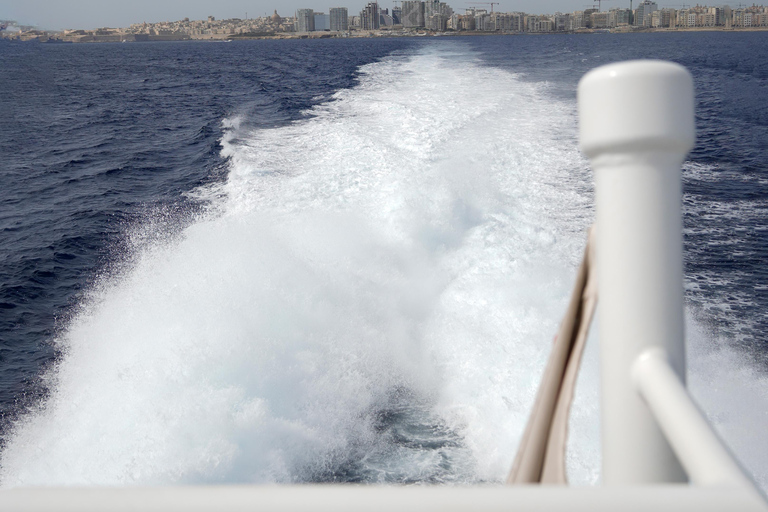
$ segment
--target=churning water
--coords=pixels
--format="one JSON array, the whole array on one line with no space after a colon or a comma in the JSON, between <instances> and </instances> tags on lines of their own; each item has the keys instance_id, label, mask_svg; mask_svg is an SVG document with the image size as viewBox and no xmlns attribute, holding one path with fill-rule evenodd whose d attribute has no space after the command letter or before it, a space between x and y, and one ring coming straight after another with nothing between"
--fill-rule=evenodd
<instances>
[{"instance_id":1,"label":"churning water","mask_svg":"<svg viewBox=\"0 0 768 512\"><path fill-rule=\"evenodd\" d=\"M290 119L265 122L252 112L232 110L221 120L219 152L226 165L223 176L185 189L189 202L205 205L181 217L152 212L127 227L122 253L77 302L56 339L57 358L41 375L47 394L9 428L1 459L3 485L141 485L288 482L472 483L501 481L511 465L550 345L566 303L592 213L591 175L576 145L575 102L547 82L482 59L482 42L415 43L355 68L355 83L318 95ZM691 385L697 398L747 467L765 488L768 445L762 433L768 411L768 383L763 369L697 319L689 321ZM599 481L599 426L597 358L594 338L588 351L573 414L568 464L571 481L590 484ZM685 172L711 172L713 167L693 162Z\"/></svg>"}]
</instances>

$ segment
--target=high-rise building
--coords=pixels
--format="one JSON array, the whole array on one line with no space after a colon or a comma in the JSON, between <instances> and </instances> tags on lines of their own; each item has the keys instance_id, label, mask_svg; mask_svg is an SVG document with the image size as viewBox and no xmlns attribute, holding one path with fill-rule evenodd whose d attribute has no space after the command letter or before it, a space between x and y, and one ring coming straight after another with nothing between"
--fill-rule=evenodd
<instances>
[{"instance_id":1,"label":"high-rise building","mask_svg":"<svg viewBox=\"0 0 768 512\"><path fill-rule=\"evenodd\" d=\"M315 12L314 15L314 31L323 31L330 30L330 18L328 14Z\"/></svg>"},{"instance_id":2,"label":"high-rise building","mask_svg":"<svg viewBox=\"0 0 768 512\"><path fill-rule=\"evenodd\" d=\"M425 27L429 30L441 32L446 30L448 18L443 15L439 13L434 13L427 17L425 13Z\"/></svg>"},{"instance_id":3,"label":"high-rise building","mask_svg":"<svg viewBox=\"0 0 768 512\"><path fill-rule=\"evenodd\" d=\"M375 30L380 28L380 16L378 2L369 2L360 14L361 22L360 22L362 30Z\"/></svg>"},{"instance_id":4,"label":"high-rise building","mask_svg":"<svg viewBox=\"0 0 768 512\"><path fill-rule=\"evenodd\" d=\"M425 26L425 9L424 2L420 1L402 1L402 13L401 20L404 28L420 28Z\"/></svg>"},{"instance_id":5,"label":"high-rise building","mask_svg":"<svg viewBox=\"0 0 768 512\"><path fill-rule=\"evenodd\" d=\"M637 8L635 13L634 22L635 26L651 26L652 17L652 13L658 9L658 4L651 0L644 0Z\"/></svg>"},{"instance_id":6,"label":"high-rise building","mask_svg":"<svg viewBox=\"0 0 768 512\"><path fill-rule=\"evenodd\" d=\"M314 13L313 9L300 9L296 11L296 32L309 32L315 30L315 24Z\"/></svg>"},{"instance_id":7,"label":"high-rise building","mask_svg":"<svg viewBox=\"0 0 768 512\"><path fill-rule=\"evenodd\" d=\"M402 23L402 8L400 7L393 7L392 12L393 23L397 25L403 24Z\"/></svg>"},{"instance_id":8,"label":"high-rise building","mask_svg":"<svg viewBox=\"0 0 768 512\"><path fill-rule=\"evenodd\" d=\"M338 7L336 8L331 8L329 12L330 14L330 31L347 31L349 27L348 16L348 9L345 7Z\"/></svg>"},{"instance_id":9,"label":"high-rise building","mask_svg":"<svg viewBox=\"0 0 768 512\"><path fill-rule=\"evenodd\" d=\"M453 14L453 10L446 3L439 0L428 0L424 2L424 13L425 21L435 15L438 15L447 19Z\"/></svg>"}]
</instances>

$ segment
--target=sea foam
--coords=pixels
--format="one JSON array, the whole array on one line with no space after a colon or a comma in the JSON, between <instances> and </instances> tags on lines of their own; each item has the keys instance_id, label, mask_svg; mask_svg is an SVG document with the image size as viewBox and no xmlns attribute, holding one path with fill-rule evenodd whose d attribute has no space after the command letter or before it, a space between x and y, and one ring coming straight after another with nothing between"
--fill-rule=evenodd
<instances>
[{"instance_id":1,"label":"sea foam","mask_svg":"<svg viewBox=\"0 0 768 512\"><path fill-rule=\"evenodd\" d=\"M174 238L143 245L124 271L101 281L58 341L64 355L49 375L52 396L17 425L2 454L2 485L146 485L355 480L374 482L500 482L508 471L531 406L552 339L566 303L592 213L591 177L576 144L575 105L547 96L546 87L509 72L484 66L462 43L440 42L360 68L359 84L310 110L306 119L273 129L250 129L248 119L228 118L223 152L231 164L227 182L195 191L211 203L211 211ZM579 386L568 457L570 477L576 483L595 483L599 478L598 384L595 342L591 340ZM404 426L384 419L407 411Z\"/></svg>"}]
</instances>

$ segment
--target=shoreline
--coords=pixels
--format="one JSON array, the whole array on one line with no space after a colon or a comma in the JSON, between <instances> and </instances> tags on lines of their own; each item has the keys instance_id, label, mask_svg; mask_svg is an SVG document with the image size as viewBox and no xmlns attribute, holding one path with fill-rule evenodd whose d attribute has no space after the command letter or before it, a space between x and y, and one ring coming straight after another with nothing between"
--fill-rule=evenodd
<instances>
[{"instance_id":1,"label":"shoreline","mask_svg":"<svg viewBox=\"0 0 768 512\"><path fill-rule=\"evenodd\" d=\"M123 43L196 41L211 42L223 42L243 40L325 39L344 39L398 37L467 37L512 36L571 35L606 34L665 33L707 32L725 32L732 33L768 31L768 27L686 27L664 28L637 28L620 27L611 29L582 29L574 31L522 32L447 31L441 32L422 30L382 30L343 32L273 33L219 34L193 35L184 34L172 35L124 34L67 36L61 37L57 35L37 35L28 39L4 37L0 39L10 42L25 42L51 44Z\"/></svg>"}]
</instances>

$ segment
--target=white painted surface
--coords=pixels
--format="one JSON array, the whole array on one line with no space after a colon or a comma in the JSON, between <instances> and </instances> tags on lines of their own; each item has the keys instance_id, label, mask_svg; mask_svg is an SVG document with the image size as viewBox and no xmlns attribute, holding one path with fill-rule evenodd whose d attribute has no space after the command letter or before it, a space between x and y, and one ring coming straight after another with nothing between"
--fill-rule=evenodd
<instances>
[{"instance_id":1,"label":"white painted surface","mask_svg":"<svg viewBox=\"0 0 768 512\"><path fill-rule=\"evenodd\" d=\"M0 492L0 511L38 512L49 511L65 512L116 511L169 511L200 512L214 510L232 512L260 510L282 512L310 510L314 512L376 512L413 511L430 512L473 511L548 511L588 512L599 510L630 512L651 510L655 512L680 511L712 512L730 510L742 512L765 512L766 508L754 495L736 490L719 488L695 489L682 484L648 487L598 489L536 486L454 488L417 486L409 487L339 486L229 487L195 487L124 489L34 489Z\"/></svg>"},{"instance_id":2,"label":"white painted surface","mask_svg":"<svg viewBox=\"0 0 768 512\"><path fill-rule=\"evenodd\" d=\"M599 281L602 398L603 483L610 486L685 481L685 474L648 408L631 382L631 366L639 354L650 347L658 346L668 353L673 367L682 380L685 373L683 313L681 195L680 168L685 155L693 146L695 136L692 79L685 69L675 64L656 61L635 61L603 66L586 74L578 86L581 149L590 158L596 181L597 236L597 261Z\"/></svg>"},{"instance_id":3,"label":"white painted surface","mask_svg":"<svg viewBox=\"0 0 768 512\"><path fill-rule=\"evenodd\" d=\"M753 485L740 468L691 399L683 384L669 364L666 354L660 349L653 348L640 355L633 367L633 379L693 484L703 486L733 485L749 488Z\"/></svg>"}]
</instances>

